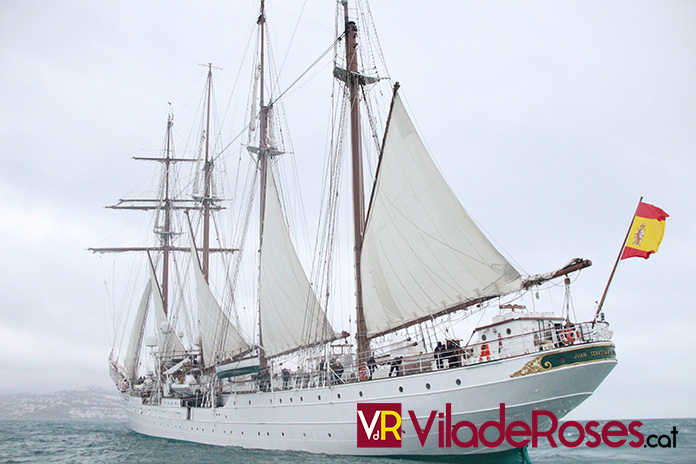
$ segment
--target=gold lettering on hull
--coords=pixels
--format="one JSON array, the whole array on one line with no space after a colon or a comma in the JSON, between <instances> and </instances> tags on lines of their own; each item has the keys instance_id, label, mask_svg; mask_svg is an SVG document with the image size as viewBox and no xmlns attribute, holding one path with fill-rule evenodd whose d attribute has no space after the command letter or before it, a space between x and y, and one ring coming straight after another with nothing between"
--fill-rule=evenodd
<instances>
[{"instance_id":1,"label":"gold lettering on hull","mask_svg":"<svg viewBox=\"0 0 696 464\"><path fill-rule=\"evenodd\" d=\"M519 377L523 376L547 371L553 369L571 365L598 361L615 359L616 354L614 347L608 347L604 348L590 349L585 348L574 351L570 351L547 354L538 356L526 363L521 369L510 375L511 378Z\"/></svg>"}]
</instances>

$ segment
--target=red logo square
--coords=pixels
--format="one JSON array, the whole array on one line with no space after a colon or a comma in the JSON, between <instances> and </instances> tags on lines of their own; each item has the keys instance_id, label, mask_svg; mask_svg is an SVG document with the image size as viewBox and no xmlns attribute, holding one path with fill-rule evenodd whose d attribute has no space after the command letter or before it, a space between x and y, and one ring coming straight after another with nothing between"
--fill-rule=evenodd
<instances>
[{"instance_id":1,"label":"red logo square","mask_svg":"<svg viewBox=\"0 0 696 464\"><path fill-rule=\"evenodd\" d=\"M401 414L401 403L357 403L357 448L401 448L402 425Z\"/></svg>"}]
</instances>

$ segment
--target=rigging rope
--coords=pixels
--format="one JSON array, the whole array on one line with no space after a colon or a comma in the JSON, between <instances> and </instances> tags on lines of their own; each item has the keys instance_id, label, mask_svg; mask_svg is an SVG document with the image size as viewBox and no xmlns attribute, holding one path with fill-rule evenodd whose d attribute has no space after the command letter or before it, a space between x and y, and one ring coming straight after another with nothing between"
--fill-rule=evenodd
<instances>
[{"instance_id":1,"label":"rigging rope","mask_svg":"<svg viewBox=\"0 0 696 464\"><path fill-rule=\"evenodd\" d=\"M345 34L344 32L303 72L292 83L271 102L269 106L272 106L281 98L295 85L317 64L319 63L324 56L334 49L335 44L341 41Z\"/></svg>"}]
</instances>

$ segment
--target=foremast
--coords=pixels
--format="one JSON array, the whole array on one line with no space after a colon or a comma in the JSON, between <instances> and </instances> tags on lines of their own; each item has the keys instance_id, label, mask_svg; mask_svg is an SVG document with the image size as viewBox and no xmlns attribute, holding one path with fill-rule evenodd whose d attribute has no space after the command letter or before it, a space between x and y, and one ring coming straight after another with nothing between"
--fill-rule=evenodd
<instances>
[{"instance_id":1,"label":"foremast","mask_svg":"<svg viewBox=\"0 0 696 464\"><path fill-rule=\"evenodd\" d=\"M210 146L210 118L211 106L212 84L212 64L208 63L207 88L207 96L205 146L204 177L204 195L202 199L203 211L203 238L202 261L202 271L206 281L209 282L209 267L210 245L210 221L212 197L212 188L211 190L213 162L210 158L209 150Z\"/></svg>"},{"instance_id":2,"label":"foremast","mask_svg":"<svg viewBox=\"0 0 696 464\"><path fill-rule=\"evenodd\" d=\"M175 233L172 228L172 211L179 209L196 209L193 200L188 200L173 198L171 194L172 181L171 176L174 164L178 162L194 162L198 160L191 158L177 158L173 156L173 135L174 115L170 106L167 117L167 126L166 130L164 152L162 157L134 157L135 160L160 162L163 166L163 181L159 199L120 199L116 205L106 207L110 209L150 211L156 211L157 215L155 221L154 232L159 238L159 246L153 247L130 247L88 248L95 253L146 252L162 252L162 269L159 284L165 316L169 314L170 254L175 251L189 251L172 245L172 237ZM161 213L163 219L161 225L159 218ZM155 264L150 257L151 265Z\"/></svg>"},{"instance_id":3,"label":"foremast","mask_svg":"<svg viewBox=\"0 0 696 464\"><path fill-rule=\"evenodd\" d=\"M196 158L174 157L173 138L173 112L169 109L163 153L161 157L133 157L137 160L154 161L163 164L159 198L145 199L120 199L118 203L107 208L115 209L149 211L154 210L156 214L153 232L158 237L157 246L131 247L89 248L96 253L133 252L147 252L151 277L140 305L147 310L147 298L151 288L154 296L159 344L163 359L181 355L186 350L176 334L168 324L172 305L171 292L172 277L170 268L172 264L171 254L175 252L194 253L202 281L197 283L199 298L199 312L205 313L201 316L201 339L208 342L201 345L203 364L209 367L216 362L215 354L219 345L227 355L247 351L248 347L228 320L209 289L208 284L210 272L210 254L214 252L238 252L235 248L210 247L210 225L212 213L221 209L213 192L213 173L214 161L210 149L210 134L212 103L212 65L208 64L206 88L204 95L204 131L201 150ZM202 216L201 222L203 231L202 248L177 246L172 242L177 234L174 215L176 210L199 210ZM200 196L196 186L191 199L178 198L174 191L173 166L179 162L191 162L200 164L202 160L204 165L198 175L202 177L204 185ZM142 326L132 333L142 342ZM152 251L160 256L159 260L153 258ZM161 275L156 271L161 260Z\"/></svg>"},{"instance_id":4,"label":"foremast","mask_svg":"<svg viewBox=\"0 0 696 464\"><path fill-rule=\"evenodd\" d=\"M135 157L136 160L155 161L162 164L162 176L159 199L122 199L115 205L107 207L113 209L156 211L153 233L158 237L159 246L143 247L89 248L95 253L146 252L148 256L149 278L139 304L133 323L133 327L124 362L127 380L131 382L137 377L137 373L145 327L145 322L148 316L150 299L154 298L154 310L157 327L158 342L165 356L180 355L185 348L176 334L169 328L170 306L170 269L171 253L175 251L184 251L171 245L174 233L172 215L174 209L187 209L196 206L189 200L182 200L172 197L172 172L175 163L183 161L195 162L196 159L174 158L173 132L174 116L170 105L167 117L166 134L162 157ZM158 279L155 262L150 252L161 253L161 273Z\"/></svg>"},{"instance_id":5,"label":"foremast","mask_svg":"<svg viewBox=\"0 0 696 464\"><path fill-rule=\"evenodd\" d=\"M164 166L165 172L164 200L163 198L164 208L164 230L160 231L155 230L161 237L163 252L162 281L161 286L162 298L165 315L168 314L169 288L169 268L171 240L171 219L170 196L170 175L171 159L172 137L173 115L171 108L168 115L165 148L165 162Z\"/></svg>"}]
</instances>

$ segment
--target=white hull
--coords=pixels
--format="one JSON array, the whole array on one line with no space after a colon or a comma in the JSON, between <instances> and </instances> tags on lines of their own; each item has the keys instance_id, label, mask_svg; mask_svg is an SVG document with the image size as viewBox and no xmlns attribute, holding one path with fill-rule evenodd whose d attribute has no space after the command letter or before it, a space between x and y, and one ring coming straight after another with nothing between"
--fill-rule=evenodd
<instances>
[{"instance_id":1,"label":"white hull","mask_svg":"<svg viewBox=\"0 0 696 464\"><path fill-rule=\"evenodd\" d=\"M138 397L125 397L130 427L138 433L158 437L215 445L272 450L290 450L317 453L376 456L387 455L418 456L441 456L502 451L510 447L505 443L497 448L439 448L437 422L432 427L424 447L418 440L407 411L414 410L422 428L432 410L444 412L446 403L452 403L452 423L467 420L479 425L485 421L499 419L499 404L506 403L506 423L519 419L531 424L532 410L547 410L561 418L588 398L616 365L616 359L602 359L571 363L545 371L510 377L539 356L574 351L577 346L471 366L363 382L314 388L230 395L224 407L215 408L188 408L180 406L179 400L165 399L161 405L143 405ZM402 448L357 448L357 403L402 403ZM601 342L581 345L582 348L614 348L612 343Z\"/></svg>"}]
</instances>

